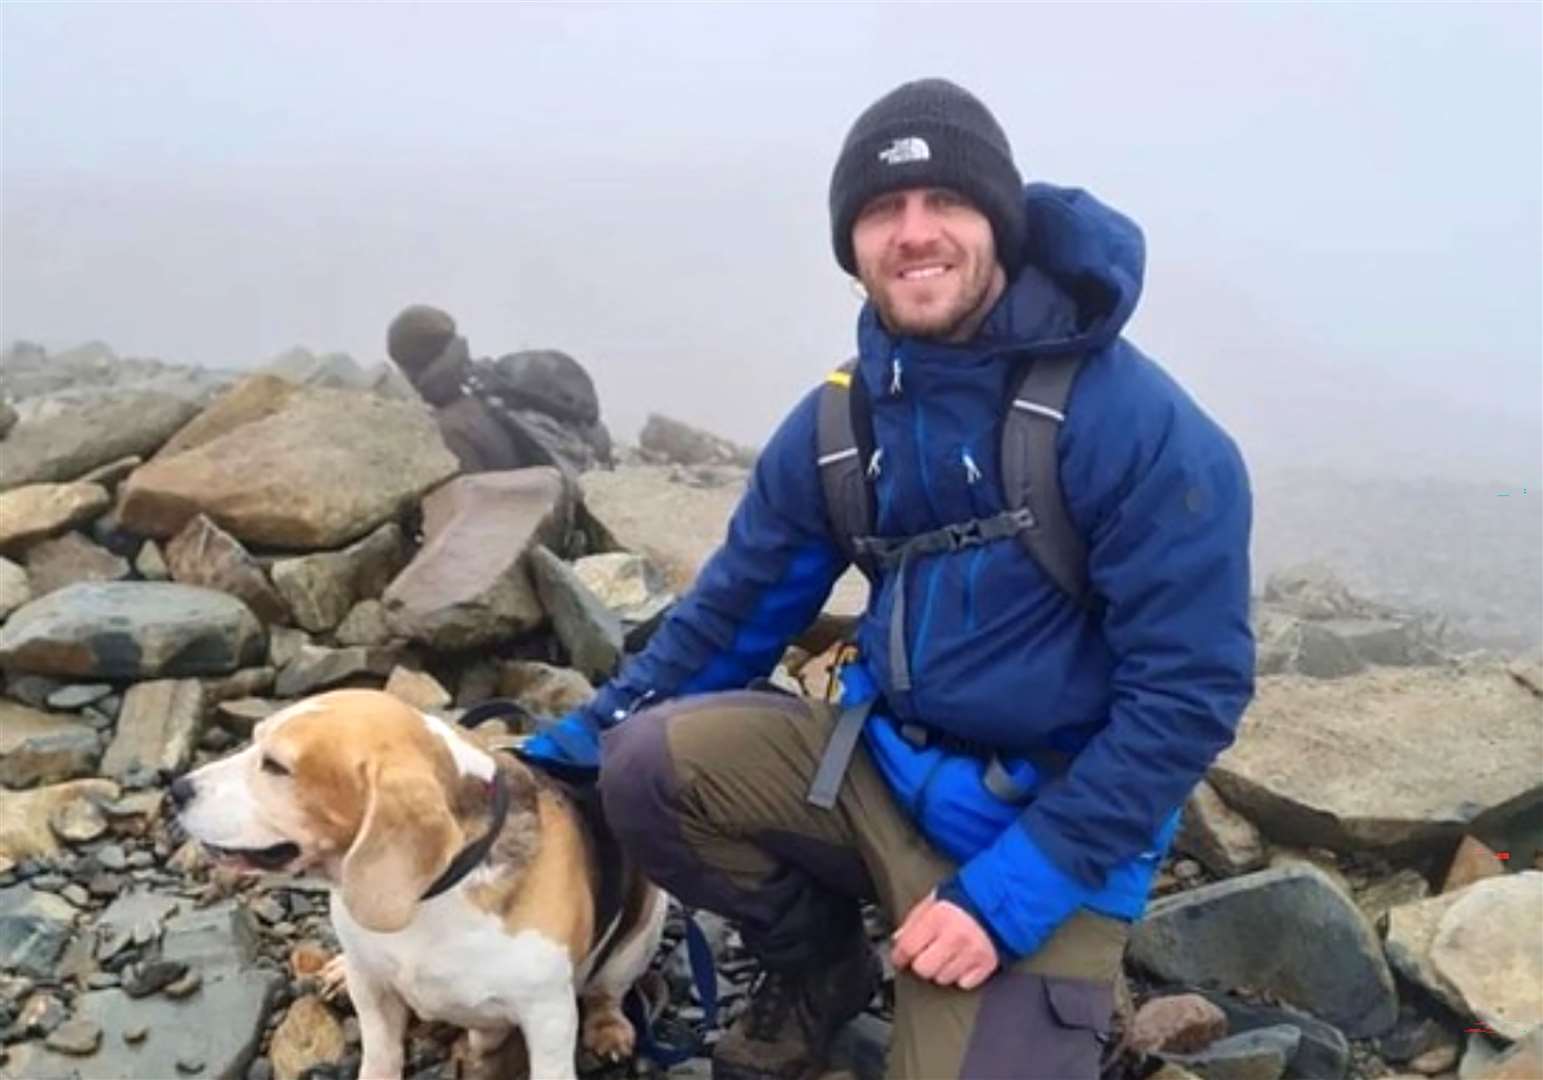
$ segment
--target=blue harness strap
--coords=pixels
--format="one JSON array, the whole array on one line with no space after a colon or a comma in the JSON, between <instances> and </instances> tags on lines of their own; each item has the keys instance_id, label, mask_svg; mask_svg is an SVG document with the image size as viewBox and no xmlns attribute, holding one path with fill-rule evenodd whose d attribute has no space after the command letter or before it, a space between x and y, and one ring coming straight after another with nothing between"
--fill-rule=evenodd
<instances>
[{"instance_id":1,"label":"blue harness strap","mask_svg":"<svg viewBox=\"0 0 1543 1080\"><path fill-rule=\"evenodd\" d=\"M662 1068L669 1068L705 1053L705 1036L716 1027L718 1008L717 971L710 944L690 910L685 912L685 942L694 985L704 1017L699 1025L686 1027L673 1038L661 1035L649 1018L648 1011L640 993L635 986L628 991L623 1003L623 1012L633 1024L637 1037L638 1053L650 1059Z\"/></svg>"}]
</instances>

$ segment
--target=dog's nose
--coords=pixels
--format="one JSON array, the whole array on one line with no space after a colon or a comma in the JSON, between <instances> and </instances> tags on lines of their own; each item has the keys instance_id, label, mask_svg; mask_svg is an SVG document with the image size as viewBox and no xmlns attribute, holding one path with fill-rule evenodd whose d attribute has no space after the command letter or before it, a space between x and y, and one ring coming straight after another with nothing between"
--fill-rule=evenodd
<instances>
[{"instance_id":1,"label":"dog's nose","mask_svg":"<svg viewBox=\"0 0 1543 1080\"><path fill-rule=\"evenodd\" d=\"M177 809L182 809L193 799L195 792L194 784L188 777L184 776L176 779L171 785L168 792L171 800Z\"/></svg>"}]
</instances>

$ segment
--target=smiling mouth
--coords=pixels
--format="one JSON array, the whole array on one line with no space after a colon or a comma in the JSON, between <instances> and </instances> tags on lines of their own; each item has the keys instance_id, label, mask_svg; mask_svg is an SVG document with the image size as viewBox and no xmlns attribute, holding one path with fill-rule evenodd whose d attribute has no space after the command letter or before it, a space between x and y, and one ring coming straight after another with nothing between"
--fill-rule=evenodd
<instances>
[{"instance_id":1,"label":"smiling mouth","mask_svg":"<svg viewBox=\"0 0 1543 1080\"><path fill-rule=\"evenodd\" d=\"M902 281L914 281L931 279L940 276L951 268L946 264L928 264L928 265L913 267L901 270L898 276Z\"/></svg>"},{"instance_id":2,"label":"smiling mouth","mask_svg":"<svg viewBox=\"0 0 1543 1080\"><path fill-rule=\"evenodd\" d=\"M230 848L209 844L204 845L212 855L219 859L233 862L256 870L269 871L281 870L301 856L299 846L291 842L282 842L262 848Z\"/></svg>"}]
</instances>

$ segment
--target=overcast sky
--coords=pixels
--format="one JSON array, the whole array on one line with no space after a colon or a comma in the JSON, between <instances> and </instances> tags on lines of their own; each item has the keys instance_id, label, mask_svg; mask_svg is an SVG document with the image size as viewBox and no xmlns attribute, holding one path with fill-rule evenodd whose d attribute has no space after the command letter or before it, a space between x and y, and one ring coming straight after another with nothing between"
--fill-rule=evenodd
<instances>
[{"instance_id":1,"label":"overcast sky","mask_svg":"<svg viewBox=\"0 0 1543 1080\"><path fill-rule=\"evenodd\" d=\"M1135 217L1148 234L1148 291L1129 332L1234 431L1255 463L1343 461L1364 470L1445 470L1513 486L1537 480L1543 420L1543 12L1539 4L952 5L494 6L7 4L3 7L3 284L0 335L62 347L95 337L122 353L219 366L252 366L294 344L379 360L387 321L405 303L434 302L454 314L478 356L543 345L569 350L595 374L607 418L625 435L656 408L754 444L825 370L850 353L857 300L830 255L825 196L833 158L848 125L869 102L906 78L944 74L971 88L998 113L1027 177L1085 187Z\"/></svg>"}]
</instances>

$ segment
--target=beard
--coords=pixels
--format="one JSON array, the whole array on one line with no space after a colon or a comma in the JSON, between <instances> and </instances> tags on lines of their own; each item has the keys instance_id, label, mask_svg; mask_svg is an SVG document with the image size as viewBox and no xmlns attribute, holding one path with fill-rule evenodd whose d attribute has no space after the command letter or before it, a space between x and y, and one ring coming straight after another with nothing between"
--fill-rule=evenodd
<instances>
[{"instance_id":1,"label":"beard","mask_svg":"<svg viewBox=\"0 0 1543 1080\"><path fill-rule=\"evenodd\" d=\"M997 266L993 260L971 261L969 277L963 277L961 269L952 270L929 296L927 287L899 281L887 274L877 280L863 279L862 283L883 324L893 335L945 341L959 340L972 334L986 310L997 297L993 295Z\"/></svg>"}]
</instances>

